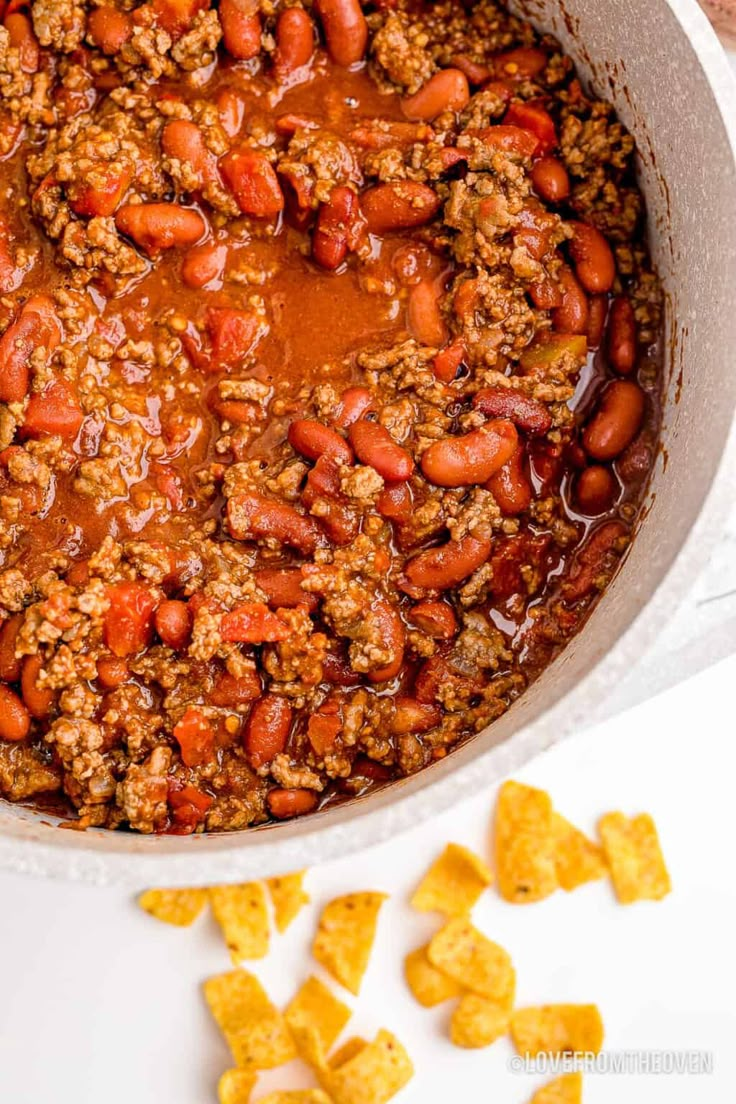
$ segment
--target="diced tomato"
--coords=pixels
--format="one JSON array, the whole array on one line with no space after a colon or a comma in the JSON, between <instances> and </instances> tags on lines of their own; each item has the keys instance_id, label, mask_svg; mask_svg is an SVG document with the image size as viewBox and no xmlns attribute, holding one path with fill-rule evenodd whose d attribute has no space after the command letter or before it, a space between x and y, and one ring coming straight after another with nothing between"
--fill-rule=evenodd
<instances>
[{"instance_id":1,"label":"diced tomato","mask_svg":"<svg viewBox=\"0 0 736 1104\"><path fill-rule=\"evenodd\" d=\"M223 616L220 627L223 640L230 642L250 643L257 644L282 641L290 636L290 628L263 602L246 602Z\"/></svg>"},{"instance_id":2,"label":"diced tomato","mask_svg":"<svg viewBox=\"0 0 736 1104\"><path fill-rule=\"evenodd\" d=\"M212 797L192 785L181 785L171 782L169 786L168 799L173 824L170 830L175 833L188 834L194 831L203 820L213 801Z\"/></svg>"},{"instance_id":3,"label":"diced tomato","mask_svg":"<svg viewBox=\"0 0 736 1104\"><path fill-rule=\"evenodd\" d=\"M178 39L190 28L196 15L201 11L210 8L210 0L152 0L152 7L157 19L158 24L174 38Z\"/></svg>"},{"instance_id":4,"label":"diced tomato","mask_svg":"<svg viewBox=\"0 0 736 1104\"><path fill-rule=\"evenodd\" d=\"M261 152L251 147L244 147L230 151L220 160L220 169L224 180L243 213L258 218L274 218L284 209L284 197L275 170L266 156Z\"/></svg>"},{"instance_id":5,"label":"diced tomato","mask_svg":"<svg viewBox=\"0 0 736 1104\"><path fill-rule=\"evenodd\" d=\"M253 313L235 308L221 308L211 307L207 310L206 327L211 340L213 367L231 368L236 366L250 353L260 337L262 330L260 321Z\"/></svg>"},{"instance_id":6,"label":"diced tomato","mask_svg":"<svg viewBox=\"0 0 736 1104\"><path fill-rule=\"evenodd\" d=\"M84 414L70 385L65 380L57 380L47 386L43 392L33 394L29 400L22 429L22 436L36 438L46 435L58 435L66 439L74 439L84 419Z\"/></svg>"},{"instance_id":7,"label":"diced tomato","mask_svg":"<svg viewBox=\"0 0 736 1104\"><path fill-rule=\"evenodd\" d=\"M531 101L525 103L517 102L513 103L509 106L503 121L505 125L515 126L531 132L538 140L537 154L548 153L557 146L558 140L554 121L546 110L538 103Z\"/></svg>"},{"instance_id":8,"label":"diced tomato","mask_svg":"<svg viewBox=\"0 0 736 1104\"><path fill-rule=\"evenodd\" d=\"M173 728L173 736L180 745L181 757L185 765L191 767L201 766L213 760L215 748L214 731L207 717L197 708L189 707L181 719Z\"/></svg>"},{"instance_id":9,"label":"diced tomato","mask_svg":"<svg viewBox=\"0 0 736 1104\"><path fill-rule=\"evenodd\" d=\"M125 167L119 170L114 170L104 165L98 165L78 183L70 185L67 192L70 206L77 214L87 217L108 217L115 213L133 177L133 167Z\"/></svg>"},{"instance_id":10,"label":"diced tomato","mask_svg":"<svg viewBox=\"0 0 736 1104\"><path fill-rule=\"evenodd\" d=\"M342 722L337 710L337 703L327 701L318 712L312 714L309 719L307 729L307 736L315 754L321 758L328 754L333 748L342 728Z\"/></svg>"},{"instance_id":11,"label":"diced tomato","mask_svg":"<svg viewBox=\"0 0 736 1104\"><path fill-rule=\"evenodd\" d=\"M154 627L153 619L158 600L147 585L139 582L124 582L108 587L107 592L110 604L104 616L103 633L106 646L118 657L125 657L139 652L149 646L153 638Z\"/></svg>"}]
</instances>

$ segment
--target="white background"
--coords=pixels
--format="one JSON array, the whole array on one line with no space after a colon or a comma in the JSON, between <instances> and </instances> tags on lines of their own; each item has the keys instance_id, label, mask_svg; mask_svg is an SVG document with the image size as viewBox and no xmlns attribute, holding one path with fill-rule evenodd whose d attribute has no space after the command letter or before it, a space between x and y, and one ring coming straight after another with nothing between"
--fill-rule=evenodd
<instances>
[{"instance_id":1,"label":"white background","mask_svg":"<svg viewBox=\"0 0 736 1104\"><path fill-rule=\"evenodd\" d=\"M542 755L517 778L549 789L560 812L591 834L600 815L613 808L654 814L675 888L664 903L620 907L604 882L530 906L509 906L491 890L475 909L476 924L512 953L518 974L518 1003L595 1002L603 1012L608 1051L708 1051L715 1071L704 1078L592 1075L585 1080L585 1104L728 1104L736 1099L736 864L734 860L736 791L735 656ZM128 894L41 881L0 873L0 1104L214 1104L216 1079L230 1062L201 998L200 981L230 965L221 939L209 916L184 931L170 928L142 914ZM402 981L402 956L429 937L438 920L413 914L406 901L414 883L447 840L457 840L486 855L494 789L387 845L309 873L308 887L313 899L284 937L275 936L269 959L255 967L275 1001L285 1003L313 966L308 948L320 907L335 894L370 888L390 891L361 995L352 1018L346 1034L371 1035L383 1025L398 1033L416 1062L417 1074L396 1104L496 1103L524 1104L544 1078L509 1070L513 1050L506 1039L483 1051L458 1051L446 1039L448 1009L423 1010L413 1002ZM730 531L667 634L656 660L646 660L627 700L636 700L726 651L734 640L733 535ZM309 1084L295 1063L262 1079L263 1090Z\"/></svg>"}]
</instances>

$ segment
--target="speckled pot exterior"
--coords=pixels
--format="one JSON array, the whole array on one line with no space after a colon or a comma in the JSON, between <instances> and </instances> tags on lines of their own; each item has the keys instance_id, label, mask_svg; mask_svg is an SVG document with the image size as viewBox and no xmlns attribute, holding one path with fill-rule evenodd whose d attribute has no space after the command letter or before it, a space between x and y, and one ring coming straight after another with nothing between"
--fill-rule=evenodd
<instances>
[{"instance_id":1,"label":"speckled pot exterior","mask_svg":"<svg viewBox=\"0 0 736 1104\"><path fill-rule=\"evenodd\" d=\"M375 794L304 820L227 835L179 837L143 837L125 833L64 831L47 819L0 802L0 867L99 884L151 885L202 884L270 875L328 860L382 841L432 816L514 770L548 746L580 728L652 642L704 564L736 489L736 435L732 430L736 393L736 299L736 90L727 61L706 18L694 0L531 0L515 6L539 26L554 31L601 96L611 99L639 144L641 181L649 204L652 249L667 292L667 396L663 444L641 529L618 574L580 635L505 716L436 766Z\"/></svg>"}]
</instances>

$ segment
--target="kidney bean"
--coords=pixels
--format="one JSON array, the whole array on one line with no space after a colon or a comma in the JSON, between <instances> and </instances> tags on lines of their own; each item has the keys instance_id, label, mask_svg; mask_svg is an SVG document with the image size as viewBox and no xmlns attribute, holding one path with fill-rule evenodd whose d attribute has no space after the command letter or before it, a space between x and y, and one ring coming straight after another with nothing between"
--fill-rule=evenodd
<instances>
[{"instance_id":1,"label":"kidney bean","mask_svg":"<svg viewBox=\"0 0 736 1104\"><path fill-rule=\"evenodd\" d=\"M0 339L0 401L8 403L22 401L28 393L30 385L30 357L42 345L50 355L62 339L61 330L53 302L48 296L36 295L28 299L13 322L8 327Z\"/></svg>"},{"instance_id":2,"label":"kidney bean","mask_svg":"<svg viewBox=\"0 0 736 1104\"><path fill-rule=\"evenodd\" d=\"M335 426L339 429L347 429L362 418L375 406L373 395L367 388L359 387L353 387L345 390L336 409L333 421Z\"/></svg>"},{"instance_id":3,"label":"kidney bean","mask_svg":"<svg viewBox=\"0 0 736 1104\"><path fill-rule=\"evenodd\" d=\"M189 287L193 289L211 288L215 290L220 286L227 258L227 246L206 243L194 247L187 252L183 258L181 272L183 282Z\"/></svg>"},{"instance_id":4,"label":"kidney bean","mask_svg":"<svg viewBox=\"0 0 736 1104\"><path fill-rule=\"evenodd\" d=\"M0 631L0 680L7 682L17 682L20 678L22 661L20 657L16 656L16 644L19 631L24 622L24 617L22 613L12 614L4 623Z\"/></svg>"},{"instance_id":5,"label":"kidney bean","mask_svg":"<svg viewBox=\"0 0 736 1104\"><path fill-rule=\"evenodd\" d=\"M569 334L587 334L589 323L589 308L588 299L583 288L572 271L568 266L564 265L559 269L558 280L562 296L562 304L552 311L552 322L555 329L559 332Z\"/></svg>"},{"instance_id":6,"label":"kidney bean","mask_svg":"<svg viewBox=\"0 0 736 1104\"><path fill-rule=\"evenodd\" d=\"M76 395L71 386L64 380L54 380L41 392L33 393L29 400L21 430L21 437L35 439L50 435L57 435L68 441L75 438L85 417Z\"/></svg>"},{"instance_id":7,"label":"kidney bean","mask_svg":"<svg viewBox=\"0 0 736 1104\"><path fill-rule=\"evenodd\" d=\"M469 83L476 86L486 84L491 80L493 73L486 65L477 62L466 54L456 54L450 59L453 67L464 73Z\"/></svg>"},{"instance_id":8,"label":"kidney bean","mask_svg":"<svg viewBox=\"0 0 736 1104\"><path fill-rule=\"evenodd\" d=\"M516 447L518 438L514 425L506 419L497 419L462 436L448 437L433 443L424 453L421 460L421 468L426 478L437 486L456 487L485 483L509 459Z\"/></svg>"},{"instance_id":9,"label":"kidney bean","mask_svg":"<svg viewBox=\"0 0 736 1104\"><path fill-rule=\"evenodd\" d=\"M598 465L591 465L583 470L576 479L575 486L575 498L582 513L591 516L597 516L607 511L613 505L618 489L615 478L609 468Z\"/></svg>"},{"instance_id":10,"label":"kidney bean","mask_svg":"<svg viewBox=\"0 0 736 1104\"><path fill-rule=\"evenodd\" d=\"M103 656L96 662L97 677L102 687L106 689L113 689L125 683L130 675L128 664L121 658L110 656Z\"/></svg>"},{"instance_id":11,"label":"kidney bean","mask_svg":"<svg viewBox=\"0 0 736 1104\"><path fill-rule=\"evenodd\" d=\"M315 8L323 27L328 51L332 60L338 65L348 67L362 60L365 54L368 37L368 28L359 0L315 0Z\"/></svg>"},{"instance_id":12,"label":"kidney bean","mask_svg":"<svg viewBox=\"0 0 736 1104\"><path fill-rule=\"evenodd\" d=\"M129 237L151 257L156 257L163 249L187 247L196 244L205 234L206 224L202 216L195 210L182 207L175 203L162 202L158 203L126 204L119 208L115 216L116 227L122 233Z\"/></svg>"},{"instance_id":13,"label":"kidney bean","mask_svg":"<svg viewBox=\"0 0 736 1104\"><path fill-rule=\"evenodd\" d=\"M403 662L405 646L405 628L398 609L385 598L377 598L373 603L368 617L378 624L380 643L388 649L392 656L388 663L382 667L367 672L367 677L371 682L376 683L387 681L395 677L401 669Z\"/></svg>"},{"instance_id":14,"label":"kidney bean","mask_svg":"<svg viewBox=\"0 0 736 1104\"><path fill-rule=\"evenodd\" d=\"M296 451L306 458L316 462L321 456L329 456L339 464L350 465L353 461L353 454L351 448L342 436L333 429L315 420L307 419L297 419L290 424L288 432L288 441Z\"/></svg>"},{"instance_id":15,"label":"kidney bean","mask_svg":"<svg viewBox=\"0 0 736 1104\"><path fill-rule=\"evenodd\" d=\"M637 326L633 307L627 296L620 296L613 300L610 310L608 322L607 345L608 360L612 368L621 375L629 375L635 370L637 355Z\"/></svg>"},{"instance_id":16,"label":"kidney bean","mask_svg":"<svg viewBox=\"0 0 736 1104\"><path fill-rule=\"evenodd\" d=\"M248 147L231 150L220 159L219 166L224 182L233 195L240 209L244 214L257 218L269 219L278 215L284 209L284 196L275 171L265 154L258 150Z\"/></svg>"},{"instance_id":17,"label":"kidney bean","mask_svg":"<svg viewBox=\"0 0 736 1104\"><path fill-rule=\"evenodd\" d=\"M164 154L170 158L187 163L198 177L196 188L200 188L209 182L219 180L216 158L205 144L204 136L199 126L189 120L178 119L167 123L162 132L161 143Z\"/></svg>"},{"instance_id":18,"label":"kidney bean","mask_svg":"<svg viewBox=\"0 0 736 1104\"><path fill-rule=\"evenodd\" d=\"M249 764L256 770L270 763L274 757L285 750L292 723L293 715L292 707L287 699L280 695L269 693L255 702L247 719L243 735L243 745Z\"/></svg>"},{"instance_id":19,"label":"kidney bean","mask_svg":"<svg viewBox=\"0 0 736 1104\"><path fill-rule=\"evenodd\" d=\"M502 122L508 126L515 126L528 131L536 137L538 143L536 152L543 154L549 153L559 143L554 122L548 112L538 103L527 101L525 102L511 102Z\"/></svg>"},{"instance_id":20,"label":"kidney bean","mask_svg":"<svg viewBox=\"0 0 736 1104\"><path fill-rule=\"evenodd\" d=\"M220 629L222 639L227 642L258 644L283 641L289 638L291 631L286 623L263 602L243 602L221 618Z\"/></svg>"},{"instance_id":21,"label":"kidney bean","mask_svg":"<svg viewBox=\"0 0 736 1104\"><path fill-rule=\"evenodd\" d=\"M315 261L323 268L329 271L334 271L342 265L350 249L354 249L358 245L363 223L358 197L353 190L345 186L337 186L332 190L329 200L320 206L312 239L312 254Z\"/></svg>"},{"instance_id":22,"label":"kidney bean","mask_svg":"<svg viewBox=\"0 0 736 1104\"><path fill-rule=\"evenodd\" d=\"M412 287L409 295L407 312L409 328L412 334L420 344L432 347L440 347L448 341L449 333L440 309L440 299L444 289L441 282L434 280L423 280Z\"/></svg>"},{"instance_id":23,"label":"kidney bean","mask_svg":"<svg viewBox=\"0 0 736 1104\"><path fill-rule=\"evenodd\" d=\"M591 350L598 349L603 339L608 309L608 297L604 295L592 295L589 300L589 318L587 335L588 345Z\"/></svg>"},{"instance_id":24,"label":"kidney bean","mask_svg":"<svg viewBox=\"0 0 736 1104\"><path fill-rule=\"evenodd\" d=\"M110 5L104 5L91 11L87 18L87 39L107 56L112 56L118 53L131 37L133 27L132 22L128 14Z\"/></svg>"},{"instance_id":25,"label":"kidney bean","mask_svg":"<svg viewBox=\"0 0 736 1104\"><path fill-rule=\"evenodd\" d=\"M260 54L262 28L258 0L220 0L219 17L223 33L223 44L230 55L239 60L250 60Z\"/></svg>"},{"instance_id":26,"label":"kidney bean","mask_svg":"<svg viewBox=\"0 0 736 1104\"><path fill-rule=\"evenodd\" d=\"M485 486L491 491L504 516L516 516L530 507L533 493L532 488L526 469L526 451L521 441L510 458L493 476Z\"/></svg>"},{"instance_id":27,"label":"kidney bean","mask_svg":"<svg viewBox=\"0 0 736 1104\"><path fill-rule=\"evenodd\" d=\"M35 74L39 70L41 57L40 48L30 18L23 11L15 11L5 15L4 26L8 33L10 45L19 51L20 68L24 73Z\"/></svg>"},{"instance_id":28,"label":"kidney bean","mask_svg":"<svg viewBox=\"0 0 736 1104\"><path fill-rule=\"evenodd\" d=\"M269 606L274 609L285 608L296 608L304 605L310 612L314 612L320 603L317 596L304 590L301 585L302 575L299 568L260 568L254 572L256 584L266 595Z\"/></svg>"},{"instance_id":29,"label":"kidney bean","mask_svg":"<svg viewBox=\"0 0 736 1104\"><path fill-rule=\"evenodd\" d=\"M274 540L295 548L305 555L312 555L324 539L319 528L314 520L299 513L289 505L271 500L256 492L248 492L229 498L227 507L228 523L231 534L236 540Z\"/></svg>"},{"instance_id":30,"label":"kidney bean","mask_svg":"<svg viewBox=\"0 0 736 1104\"><path fill-rule=\"evenodd\" d=\"M577 554L573 570L568 576L562 587L564 597L569 601L577 601L597 589L611 573L615 562L616 545L627 535L627 528L619 521L609 521L597 527Z\"/></svg>"},{"instance_id":31,"label":"kidney bean","mask_svg":"<svg viewBox=\"0 0 736 1104\"><path fill-rule=\"evenodd\" d=\"M7 686L0 684L0 740L11 742L23 741L29 733L31 720L28 710L17 694Z\"/></svg>"},{"instance_id":32,"label":"kidney bean","mask_svg":"<svg viewBox=\"0 0 736 1104\"><path fill-rule=\"evenodd\" d=\"M563 301L562 293L558 285L546 274L529 286L528 291L534 305L541 310L552 310L561 306Z\"/></svg>"},{"instance_id":33,"label":"kidney bean","mask_svg":"<svg viewBox=\"0 0 736 1104\"><path fill-rule=\"evenodd\" d=\"M610 291L615 279L616 271L614 257L608 242L602 233L593 226L580 222L570 223L574 230L574 235L569 244L570 255L575 265L577 277L585 290L592 294L601 294Z\"/></svg>"},{"instance_id":34,"label":"kidney bean","mask_svg":"<svg viewBox=\"0 0 736 1104\"><path fill-rule=\"evenodd\" d=\"M427 185L411 181L401 181L392 183L380 184L365 191L361 198L361 205L369 232L380 235L392 231L412 229L426 224L436 215L441 205L441 201L435 192Z\"/></svg>"},{"instance_id":35,"label":"kidney bean","mask_svg":"<svg viewBox=\"0 0 736 1104\"><path fill-rule=\"evenodd\" d=\"M303 8L288 8L280 13L276 26L276 49L274 57L274 68L279 79L283 79L309 64L314 54L314 26L308 14Z\"/></svg>"},{"instance_id":36,"label":"kidney bean","mask_svg":"<svg viewBox=\"0 0 736 1104\"><path fill-rule=\"evenodd\" d=\"M324 657L323 668L323 680L332 685L344 687L355 686L361 684L361 675L351 667L347 656L331 651L327 651Z\"/></svg>"},{"instance_id":37,"label":"kidney bean","mask_svg":"<svg viewBox=\"0 0 736 1104\"><path fill-rule=\"evenodd\" d=\"M617 380L607 385L600 398L597 408L582 434L582 444L588 454L597 460L608 461L615 459L633 440L642 424L645 406L645 394L636 383L625 380Z\"/></svg>"},{"instance_id":38,"label":"kidney bean","mask_svg":"<svg viewBox=\"0 0 736 1104\"><path fill-rule=\"evenodd\" d=\"M465 345L462 339L458 338L437 353L433 360L433 371L438 380L444 383L450 383L454 381L466 355Z\"/></svg>"},{"instance_id":39,"label":"kidney bean","mask_svg":"<svg viewBox=\"0 0 736 1104\"><path fill-rule=\"evenodd\" d=\"M254 702L261 696L262 689L258 673L253 669L246 669L241 675L235 676L226 671L221 672L216 679L214 685L208 695L208 699L213 705L224 708L234 708Z\"/></svg>"},{"instance_id":40,"label":"kidney bean","mask_svg":"<svg viewBox=\"0 0 736 1104\"><path fill-rule=\"evenodd\" d=\"M188 646L191 636L193 618L187 602L179 600L165 600L158 607L154 616L154 623L156 631L164 644L175 650L182 650Z\"/></svg>"},{"instance_id":41,"label":"kidney bean","mask_svg":"<svg viewBox=\"0 0 736 1104\"><path fill-rule=\"evenodd\" d=\"M224 87L219 92L216 99L219 121L228 138L233 139L240 133L245 115L245 103L241 95L232 88Z\"/></svg>"},{"instance_id":42,"label":"kidney bean","mask_svg":"<svg viewBox=\"0 0 736 1104\"><path fill-rule=\"evenodd\" d=\"M450 540L446 544L420 553L408 562L406 569L406 575L410 583L423 589L440 590L448 589L461 583L488 559L491 549L491 540L478 538L469 535L457 540Z\"/></svg>"},{"instance_id":43,"label":"kidney bean","mask_svg":"<svg viewBox=\"0 0 736 1104\"><path fill-rule=\"evenodd\" d=\"M21 691L26 708L32 717L39 719L47 717L52 707L55 697L55 692L48 688L38 686L37 681L44 664L43 657L39 654L26 656L22 663L21 680Z\"/></svg>"},{"instance_id":44,"label":"kidney bean","mask_svg":"<svg viewBox=\"0 0 736 1104\"><path fill-rule=\"evenodd\" d=\"M387 481L395 483L405 482L412 477L415 465L410 453L395 441L384 427L377 423L361 420L349 427L349 438L356 455L361 462L373 468Z\"/></svg>"},{"instance_id":45,"label":"kidney bean","mask_svg":"<svg viewBox=\"0 0 736 1104\"><path fill-rule=\"evenodd\" d=\"M430 122L445 111L461 111L469 103L470 91L466 75L459 68L448 68L433 74L415 94L403 98L401 102L402 111L409 120Z\"/></svg>"},{"instance_id":46,"label":"kidney bean","mask_svg":"<svg viewBox=\"0 0 736 1104\"><path fill-rule=\"evenodd\" d=\"M438 706L428 703L421 702L414 698L406 696L398 696L395 701L395 711L390 722L390 732L394 735L403 735L409 733L421 733L426 732L438 725L442 718L442 710Z\"/></svg>"},{"instance_id":47,"label":"kidney bean","mask_svg":"<svg viewBox=\"0 0 736 1104\"><path fill-rule=\"evenodd\" d=\"M537 193L545 202L556 205L567 199L570 193L570 181L566 168L557 158L550 156L545 156L536 161L532 167L532 183Z\"/></svg>"},{"instance_id":48,"label":"kidney bean","mask_svg":"<svg viewBox=\"0 0 736 1104\"><path fill-rule=\"evenodd\" d=\"M168 32L175 40L179 38L190 29L197 14L209 6L211 0L152 0L152 6L158 25Z\"/></svg>"},{"instance_id":49,"label":"kidney bean","mask_svg":"<svg viewBox=\"0 0 736 1104\"><path fill-rule=\"evenodd\" d=\"M411 518L413 507L413 499L408 483L404 482L386 486L379 495L376 502L376 509L381 516L399 524L406 524Z\"/></svg>"},{"instance_id":50,"label":"kidney bean","mask_svg":"<svg viewBox=\"0 0 736 1104\"><path fill-rule=\"evenodd\" d=\"M457 618L451 606L444 601L427 600L419 602L413 607L409 616L412 623L418 627L422 632L434 639L445 640L450 640L454 638L458 630Z\"/></svg>"},{"instance_id":51,"label":"kidney bean","mask_svg":"<svg viewBox=\"0 0 736 1104\"><path fill-rule=\"evenodd\" d=\"M515 154L524 158L532 158L537 151L539 142L535 134L523 128L506 124L499 124L476 131L470 130L466 132L469 136L474 137L481 141L487 152L498 152L508 154Z\"/></svg>"},{"instance_id":52,"label":"kidney bean","mask_svg":"<svg viewBox=\"0 0 736 1104\"><path fill-rule=\"evenodd\" d=\"M267 794L267 802L271 815L278 819L285 819L308 814L315 810L319 801L318 794L313 791L305 789L290 789L274 788Z\"/></svg>"},{"instance_id":53,"label":"kidney bean","mask_svg":"<svg viewBox=\"0 0 736 1104\"><path fill-rule=\"evenodd\" d=\"M546 68L548 61L547 54L541 49L534 47L518 47L496 55L492 60L493 68L497 77L501 79L511 79L521 81L534 79Z\"/></svg>"},{"instance_id":54,"label":"kidney bean","mask_svg":"<svg viewBox=\"0 0 736 1104\"><path fill-rule=\"evenodd\" d=\"M521 392L503 387L482 388L474 397L473 406L487 417L507 419L530 436L542 435L548 432L552 423L551 415L544 404Z\"/></svg>"}]
</instances>

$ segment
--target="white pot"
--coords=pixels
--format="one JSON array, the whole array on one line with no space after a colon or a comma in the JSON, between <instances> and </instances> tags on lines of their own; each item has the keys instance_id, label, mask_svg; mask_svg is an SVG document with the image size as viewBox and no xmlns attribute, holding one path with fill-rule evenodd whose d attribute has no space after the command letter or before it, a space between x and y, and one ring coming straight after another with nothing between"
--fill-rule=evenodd
<instances>
[{"instance_id":1,"label":"white pot","mask_svg":"<svg viewBox=\"0 0 736 1104\"><path fill-rule=\"evenodd\" d=\"M500 720L430 769L369 796L308 818L239 833L204 836L142 836L121 832L62 830L46 817L0 802L0 867L102 883L145 885L200 884L269 875L313 864L383 840L445 808L513 770L547 746L580 727L653 640L704 563L735 490L736 442L731 431L736 398L736 94L730 69L707 19L693 0L530 0L519 7L539 26L555 32L600 96L610 99L637 140L642 184L648 202L652 251L667 292L666 406L663 442L641 528L619 572L582 631L537 682Z\"/></svg>"}]
</instances>

